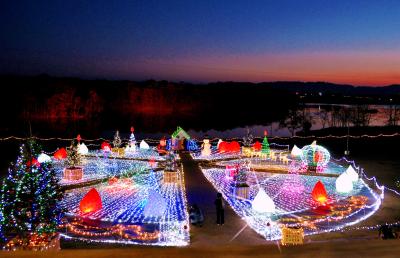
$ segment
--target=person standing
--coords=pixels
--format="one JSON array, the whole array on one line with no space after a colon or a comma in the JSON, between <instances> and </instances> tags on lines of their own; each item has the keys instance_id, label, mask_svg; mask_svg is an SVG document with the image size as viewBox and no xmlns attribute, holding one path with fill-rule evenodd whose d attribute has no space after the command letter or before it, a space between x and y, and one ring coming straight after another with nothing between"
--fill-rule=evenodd
<instances>
[{"instance_id":1,"label":"person standing","mask_svg":"<svg viewBox=\"0 0 400 258\"><path fill-rule=\"evenodd\" d=\"M219 225L223 225L224 223L224 202L222 198L222 194L221 193L217 193L217 197L214 203L216 207L217 217L217 222L215 222Z\"/></svg>"}]
</instances>

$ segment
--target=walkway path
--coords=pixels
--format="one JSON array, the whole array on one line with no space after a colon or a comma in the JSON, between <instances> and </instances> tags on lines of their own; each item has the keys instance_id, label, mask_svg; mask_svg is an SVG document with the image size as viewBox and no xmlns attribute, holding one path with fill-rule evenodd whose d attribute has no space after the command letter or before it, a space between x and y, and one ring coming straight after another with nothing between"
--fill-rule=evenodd
<instances>
[{"instance_id":1,"label":"walkway path","mask_svg":"<svg viewBox=\"0 0 400 258\"><path fill-rule=\"evenodd\" d=\"M268 242L249 227L246 227L233 241L229 241L247 224L226 204L225 213L225 225L219 227L216 223L216 213L214 203L217 192L204 176L195 160L194 161L188 152L181 152L180 155L184 170L185 183L188 202L189 205L193 204L197 204L203 212L205 217L205 221L203 227L199 227L191 226L191 246L210 246L233 245L254 245L267 244Z\"/></svg>"}]
</instances>

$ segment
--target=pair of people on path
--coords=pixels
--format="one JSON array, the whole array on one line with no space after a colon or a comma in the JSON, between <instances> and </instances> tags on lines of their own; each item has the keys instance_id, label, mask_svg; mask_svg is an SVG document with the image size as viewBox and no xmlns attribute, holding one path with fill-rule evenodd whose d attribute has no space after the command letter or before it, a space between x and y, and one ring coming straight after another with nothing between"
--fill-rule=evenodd
<instances>
[{"instance_id":1,"label":"pair of people on path","mask_svg":"<svg viewBox=\"0 0 400 258\"><path fill-rule=\"evenodd\" d=\"M196 225L202 226L203 225L204 217L201 211L198 206L195 204L189 208L189 216L191 224ZM216 208L217 218L216 222L219 226L224 224L224 211L225 205L221 193L217 193L217 197L214 202Z\"/></svg>"},{"instance_id":2,"label":"pair of people on path","mask_svg":"<svg viewBox=\"0 0 400 258\"><path fill-rule=\"evenodd\" d=\"M224 223L224 202L221 193L217 193L217 197L214 203L216 208L217 218L216 224L217 223L219 225L223 225Z\"/></svg>"}]
</instances>

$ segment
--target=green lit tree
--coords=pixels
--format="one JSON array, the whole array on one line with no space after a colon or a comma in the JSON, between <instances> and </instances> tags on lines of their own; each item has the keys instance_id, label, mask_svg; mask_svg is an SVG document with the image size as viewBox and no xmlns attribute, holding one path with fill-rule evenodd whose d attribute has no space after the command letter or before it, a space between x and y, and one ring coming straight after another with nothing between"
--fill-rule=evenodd
<instances>
[{"instance_id":1,"label":"green lit tree","mask_svg":"<svg viewBox=\"0 0 400 258\"><path fill-rule=\"evenodd\" d=\"M11 232L15 232L16 229L14 225L16 221L15 217L16 205L15 201L16 197L16 188L19 181L21 177L23 169L17 169L17 165L12 164L8 170L8 176L3 181L0 198L0 222L1 236L4 241L6 234ZM22 157L20 155L19 159Z\"/></svg>"},{"instance_id":2,"label":"green lit tree","mask_svg":"<svg viewBox=\"0 0 400 258\"><path fill-rule=\"evenodd\" d=\"M6 239L3 232L3 226L1 222L3 219L3 217L2 212L0 207L0 243L2 243L6 241Z\"/></svg>"},{"instance_id":3,"label":"green lit tree","mask_svg":"<svg viewBox=\"0 0 400 258\"><path fill-rule=\"evenodd\" d=\"M264 154L269 155L270 153L270 148L267 137L267 133L265 130L264 135L264 139L263 139L261 152Z\"/></svg>"},{"instance_id":4,"label":"green lit tree","mask_svg":"<svg viewBox=\"0 0 400 258\"><path fill-rule=\"evenodd\" d=\"M40 147L33 141L28 141L27 144L21 146L19 155L15 165L10 165L9 174L5 180L2 188L0 202L0 214L2 212L1 225L4 235L17 234L22 237L29 236L29 233L49 233L56 232L58 223L60 222L61 214L61 210L58 204L62 197L62 193L57 181L55 171L52 166L51 162L45 163L38 163L36 158L40 152Z\"/></svg>"}]
</instances>

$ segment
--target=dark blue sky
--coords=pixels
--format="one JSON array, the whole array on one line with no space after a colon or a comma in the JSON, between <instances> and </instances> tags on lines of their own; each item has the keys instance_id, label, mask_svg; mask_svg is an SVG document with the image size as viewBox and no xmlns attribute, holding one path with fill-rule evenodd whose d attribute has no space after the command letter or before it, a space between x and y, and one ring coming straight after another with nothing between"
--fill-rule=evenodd
<instances>
[{"instance_id":1,"label":"dark blue sky","mask_svg":"<svg viewBox=\"0 0 400 258\"><path fill-rule=\"evenodd\" d=\"M400 82L400 1L255 1L109 1L32 1L2 1L0 5L1 40L0 45L0 72L26 74L48 73L54 75L80 76L87 78L159 79L195 81L236 80L258 81L279 80L324 80L373 85Z\"/></svg>"}]
</instances>

